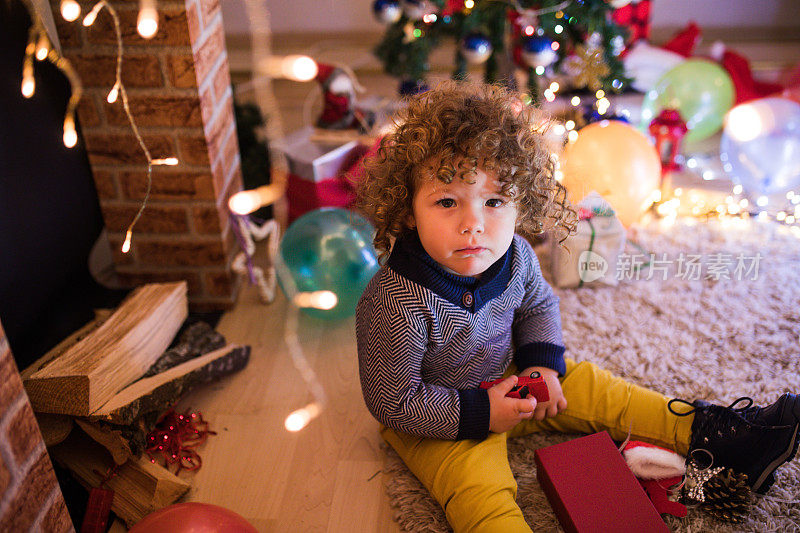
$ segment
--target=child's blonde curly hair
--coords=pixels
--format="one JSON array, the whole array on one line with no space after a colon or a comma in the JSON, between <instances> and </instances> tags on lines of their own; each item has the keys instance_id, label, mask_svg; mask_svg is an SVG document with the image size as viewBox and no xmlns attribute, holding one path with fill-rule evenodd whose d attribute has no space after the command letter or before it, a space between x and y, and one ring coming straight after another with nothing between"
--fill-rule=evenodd
<instances>
[{"instance_id":1,"label":"child's blonde curly hair","mask_svg":"<svg viewBox=\"0 0 800 533\"><path fill-rule=\"evenodd\" d=\"M554 161L546 147L542 127L537 125L534 109L524 104L516 94L499 86L451 81L445 81L435 88L408 100L406 108L395 119L398 128L381 140L377 155L365 161L365 174L358 184L358 206L377 228L373 243L383 258L388 253L393 239L410 229L413 197L419 182L429 175L430 164L439 164L433 175L444 183L450 183L455 176L470 183L477 167L495 171L501 183L501 192L513 198L518 210L517 230L524 235L539 234L552 227L559 233L558 238L562 240L574 230L577 217L566 197L566 190L554 177Z\"/></svg>"}]
</instances>

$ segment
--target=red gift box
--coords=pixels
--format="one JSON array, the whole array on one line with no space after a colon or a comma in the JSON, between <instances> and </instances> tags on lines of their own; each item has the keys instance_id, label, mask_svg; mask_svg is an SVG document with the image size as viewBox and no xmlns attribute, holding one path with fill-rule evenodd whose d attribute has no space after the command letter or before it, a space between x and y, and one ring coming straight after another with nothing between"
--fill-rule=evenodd
<instances>
[{"instance_id":1,"label":"red gift box","mask_svg":"<svg viewBox=\"0 0 800 533\"><path fill-rule=\"evenodd\" d=\"M355 199L354 185L348 180L347 175L360 160L368 148L356 141L341 143L322 142L313 140L314 129L309 127L297 131L275 142L275 147L285 154L289 168L286 194L289 206L289 222L309 211L322 207L333 207L348 208Z\"/></svg>"},{"instance_id":2,"label":"red gift box","mask_svg":"<svg viewBox=\"0 0 800 533\"><path fill-rule=\"evenodd\" d=\"M604 431L534 451L537 469L537 477L562 527L567 533L578 532L591 532L614 533L669 532L668 528L633 474L608 434Z\"/></svg>"}]
</instances>

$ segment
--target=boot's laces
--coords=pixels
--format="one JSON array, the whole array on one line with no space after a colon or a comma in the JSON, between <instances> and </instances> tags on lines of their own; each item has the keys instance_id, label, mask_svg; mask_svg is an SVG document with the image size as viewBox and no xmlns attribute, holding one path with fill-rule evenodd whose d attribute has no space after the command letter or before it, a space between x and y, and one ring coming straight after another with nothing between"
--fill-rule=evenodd
<instances>
[{"instance_id":1,"label":"boot's laces","mask_svg":"<svg viewBox=\"0 0 800 533\"><path fill-rule=\"evenodd\" d=\"M692 403L682 399L674 398L668 402L668 410L673 414L677 416L687 416L694 413L699 410L704 409L702 406L696 406ZM737 412L741 412L751 407L754 403L751 397L739 397L727 407L727 408ZM678 412L674 410L672 406L673 402L688 405L691 409L684 412ZM748 403L741 407L736 407L736 405L743 401Z\"/></svg>"}]
</instances>

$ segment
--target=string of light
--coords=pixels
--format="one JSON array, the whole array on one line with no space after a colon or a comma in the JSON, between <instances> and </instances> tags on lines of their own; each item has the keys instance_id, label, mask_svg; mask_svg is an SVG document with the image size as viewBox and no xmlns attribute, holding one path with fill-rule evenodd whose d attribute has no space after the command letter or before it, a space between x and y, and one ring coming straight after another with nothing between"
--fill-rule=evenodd
<instances>
[{"instance_id":1,"label":"string of light","mask_svg":"<svg viewBox=\"0 0 800 533\"><path fill-rule=\"evenodd\" d=\"M147 160L147 187L142 203L126 231L125 239L120 250L124 253L129 252L131 245L133 229L146 207L150 196L152 185L152 174L153 166L161 165L174 166L180 163L176 157L153 158L142 137L131 112L127 92L121 78L123 56L124 52L119 17L116 10L105 0L101 0L95 4L88 14L83 19L82 23L86 28L92 25L100 11L105 8L113 18L117 47L115 82L108 94L106 100L113 105L121 95L123 107L134 135ZM140 4L140 9L136 27L142 37L149 38L155 35L158 27L156 5L153 0L143 0ZM63 1L61 8L62 16L65 10ZM65 9L72 15L70 8Z\"/></svg>"},{"instance_id":2,"label":"string of light","mask_svg":"<svg viewBox=\"0 0 800 533\"><path fill-rule=\"evenodd\" d=\"M26 98L32 98L35 92L34 62L47 60L60 70L66 77L70 84L71 94L67 104L63 126L63 142L66 147L71 148L77 144L77 133L75 127L75 111L82 95L83 90L81 80L69 61L58 53L52 45L40 17L34 9L26 4L32 21L23 62L21 93Z\"/></svg>"}]
</instances>

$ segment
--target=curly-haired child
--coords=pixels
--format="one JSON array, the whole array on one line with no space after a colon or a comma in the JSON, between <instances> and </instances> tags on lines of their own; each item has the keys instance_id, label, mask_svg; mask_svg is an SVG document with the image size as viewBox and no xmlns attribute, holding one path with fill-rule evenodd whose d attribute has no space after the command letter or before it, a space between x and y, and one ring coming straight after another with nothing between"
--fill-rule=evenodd
<instances>
[{"instance_id":1,"label":"curly-haired child","mask_svg":"<svg viewBox=\"0 0 800 533\"><path fill-rule=\"evenodd\" d=\"M532 247L516 231L530 235L549 230L565 235L574 228L576 217L554 175L554 165L533 111L512 93L499 87L448 82L409 101L395 131L382 139L377 155L366 163L366 175L359 184L359 205L376 226L374 243L386 261L365 290L357 307L356 328L361 384L367 407L381 424L381 434L444 509L454 531L529 531L515 500L516 486L507 461L506 438L542 430L591 433L606 430L619 441L628 435L685 454L698 447L709 451L716 462L748 474L752 488L764 492L773 481L772 471L795 454L800 420L800 397L789 393L767 408L751 407L736 409L697 402L676 412L669 398L616 377L592 363L565 360L558 299L544 279ZM549 388L550 400L539 404L532 396L523 399L506 397L521 376L534 371L541 372ZM485 391L478 384L505 376L501 383Z\"/></svg>"}]
</instances>

